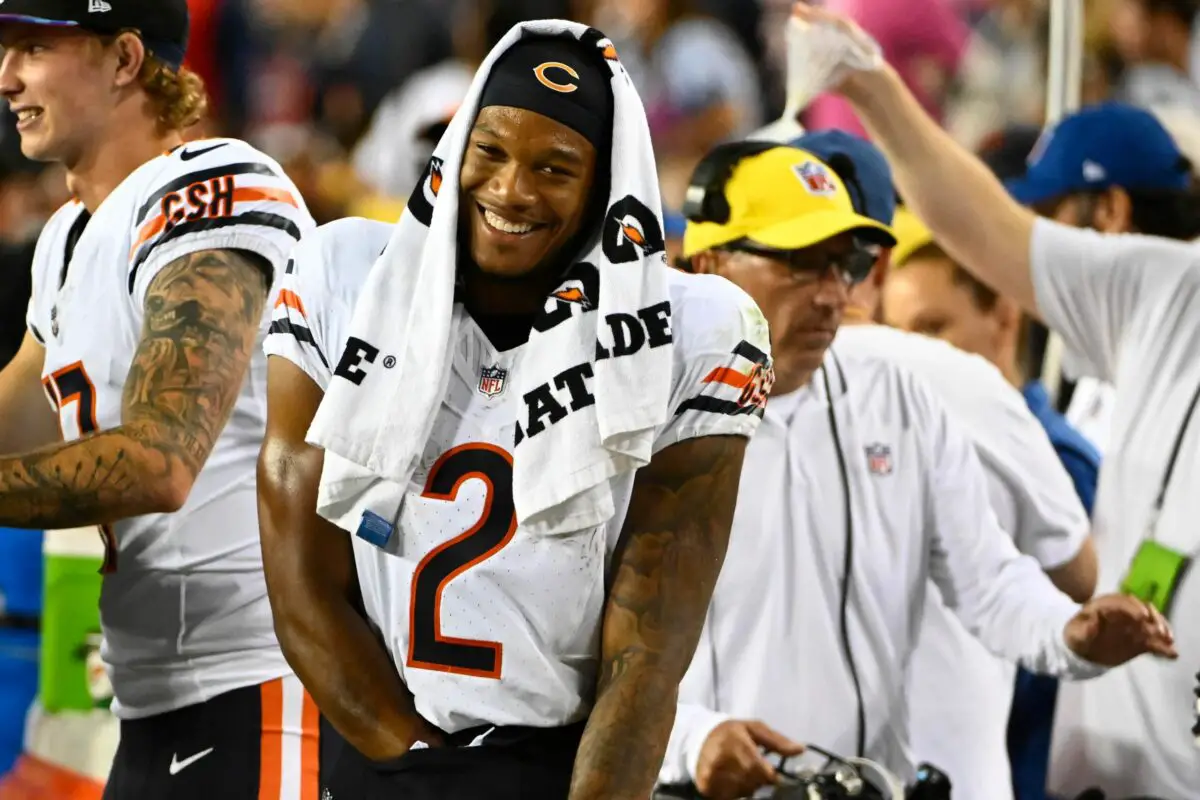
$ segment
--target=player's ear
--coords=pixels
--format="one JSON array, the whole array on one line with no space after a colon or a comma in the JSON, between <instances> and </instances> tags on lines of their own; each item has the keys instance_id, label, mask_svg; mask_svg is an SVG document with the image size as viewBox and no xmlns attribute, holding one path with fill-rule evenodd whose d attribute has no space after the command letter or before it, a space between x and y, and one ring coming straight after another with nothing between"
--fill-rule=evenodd
<instances>
[{"instance_id":1,"label":"player's ear","mask_svg":"<svg viewBox=\"0 0 1200 800\"><path fill-rule=\"evenodd\" d=\"M994 314L997 319L1000 329L1011 334L1018 333L1023 320L1023 315L1019 306L1009 298L1002 296L997 298Z\"/></svg>"},{"instance_id":2,"label":"player's ear","mask_svg":"<svg viewBox=\"0 0 1200 800\"><path fill-rule=\"evenodd\" d=\"M719 274L719 258L717 253L711 250L707 250L694 254L689 260L691 268L690 271L696 274Z\"/></svg>"},{"instance_id":3,"label":"player's ear","mask_svg":"<svg viewBox=\"0 0 1200 800\"><path fill-rule=\"evenodd\" d=\"M148 54L140 37L137 33L127 31L118 35L112 43L112 48L117 58L117 71L114 79L118 87L125 87L135 84Z\"/></svg>"},{"instance_id":4,"label":"player's ear","mask_svg":"<svg viewBox=\"0 0 1200 800\"><path fill-rule=\"evenodd\" d=\"M1102 232L1109 233L1126 233L1130 231L1132 226L1132 200L1126 191L1119 187L1111 187L1098 196L1095 208L1094 217L1096 227Z\"/></svg>"}]
</instances>

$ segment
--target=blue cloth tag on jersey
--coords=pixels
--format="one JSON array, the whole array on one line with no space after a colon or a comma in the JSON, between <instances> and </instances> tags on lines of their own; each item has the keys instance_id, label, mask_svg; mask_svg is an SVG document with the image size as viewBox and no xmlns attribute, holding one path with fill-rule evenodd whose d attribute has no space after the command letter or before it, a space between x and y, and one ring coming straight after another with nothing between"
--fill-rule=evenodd
<instances>
[{"instance_id":1,"label":"blue cloth tag on jersey","mask_svg":"<svg viewBox=\"0 0 1200 800\"><path fill-rule=\"evenodd\" d=\"M394 527L391 523L382 517L366 509L363 515L356 533L357 536L382 549L385 548L393 533Z\"/></svg>"}]
</instances>

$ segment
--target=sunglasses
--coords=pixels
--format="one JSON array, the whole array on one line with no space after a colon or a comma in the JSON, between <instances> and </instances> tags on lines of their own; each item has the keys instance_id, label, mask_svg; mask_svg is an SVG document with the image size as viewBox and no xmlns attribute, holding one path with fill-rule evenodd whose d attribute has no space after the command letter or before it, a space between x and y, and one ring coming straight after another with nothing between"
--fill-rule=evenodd
<instances>
[{"instance_id":1,"label":"sunglasses","mask_svg":"<svg viewBox=\"0 0 1200 800\"><path fill-rule=\"evenodd\" d=\"M721 249L731 252L740 252L766 258L786 264L804 282L818 282L833 273L848 286L858 285L868 277L882 253L882 247L855 236L853 247L847 251L835 252L822 249L806 248L795 250L784 250L766 247L744 239L725 245Z\"/></svg>"}]
</instances>

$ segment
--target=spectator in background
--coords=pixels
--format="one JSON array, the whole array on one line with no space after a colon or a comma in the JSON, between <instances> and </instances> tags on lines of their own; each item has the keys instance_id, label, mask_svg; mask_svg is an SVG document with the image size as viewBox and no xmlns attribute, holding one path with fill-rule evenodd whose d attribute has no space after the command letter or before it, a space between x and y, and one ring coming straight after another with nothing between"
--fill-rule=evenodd
<instances>
[{"instance_id":1,"label":"spectator in background","mask_svg":"<svg viewBox=\"0 0 1200 800\"><path fill-rule=\"evenodd\" d=\"M468 89L476 71L488 53L514 25L527 20L568 17L570 12L566 0L453 0L447 3L448 17L455 21L451 34L452 51L449 57L416 73L386 96L354 151L353 162L358 179L379 195L397 200L406 198L421 175L435 146Z\"/></svg>"},{"instance_id":2,"label":"spectator in background","mask_svg":"<svg viewBox=\"0 0 1200 800\"><path fill-rule=\"evenodd\" d=\"M978 146L987 133L1013 122L1040 123L1044 113L1047 27L1045 4L1035 0L998 0L993 2L972 29L958 73L954 95L948 99L944 120L946 128L956 140L973 149Z\"/></svg>"},{"instance_id":3,"label":"spectator in background","mask_svg":"<svg viewBox=\"0 0 1200 800\"><path fill-rule=\"evenodd\" d=\"M14 356L25 334L25 316L31 291L31 268L34 247L42 226L54 211L68 199L65 183L60 169L44 170L41 166L27 160L21 154L19 137L15 134L14 119L6 107L0 114L0 369Z\"/></svg>"},{"instance_id":4,"label":"spectator in background","mask_svg":"<svg viewBox=\"0 0 1200 800\"><path fill-rule=\"evenodd\" d=\"M262 26L259 35L268 39L273 49L285 47L304 69L315 106L317 122L346 148L359 139L382 99L416 71L444 59L450 51L450 27L453 21L434 0L249 0L253 21ZM251 103L264 96L261 90L250 96ZM262 77L271 82L277 78L269 73Z\"/></svg>"},{"instance_id":5,"label":"spectator in background","mask_svg":"<svg viewBox=\"0 0 1200 800\"><path fill-rule=\"evenodd\" d=\"M929 114L940 121L947 88L957 72L970 32L949 0L827 0L824 6L852 18L879 42L885 58L896 70ZM830 94L819 97L809 108L805 117L805 125L811 129L837 128L865 136L865 131L849 104L839 97Z\"/></svg>"},{"instance_id":6,"label":"spectator in background","mask_svg":"<svg viewBox=\"0 0 1200 800\"><path fill-rule=\"evenodd\" d=\"M1115 48L1125 63L1125 71L1115 92L1115 98L1145 108L1153 106L1180 106L1200 109L1200 88L1192 71L1192 42L1200 0L1116 0L1110 19L1110 26Z\"/></svg>"},{"instance_id":7,"label":"spectator in background","mask_svg":"<svg viewBox=\"0 0 1200 800\"><path fill-rule=\"evenodd\" d=\"M718 142L743 136L761 124L762 106L757 68L736 35L717 19L696 13L692 0L611 0L597 5L595 25L609 33L646 106L653 133L667 149L685 149L701 155Z\"/></svg>"},{"instance_id":8,"label":"spectator in background","mask_svg":"<svg viewBox=\"0 0 1200 800\"><path fill-rule=\"evenodd\" d=\"M742 138L761 125L763 119L762 82L757 67L738 37L724 23L698 12L698 0L607 0L594 4L590 24L607 32L644 102L654 138L665 207L680 208L692 167L715 145L726 140Z\"/></svg>"}]
</instances>

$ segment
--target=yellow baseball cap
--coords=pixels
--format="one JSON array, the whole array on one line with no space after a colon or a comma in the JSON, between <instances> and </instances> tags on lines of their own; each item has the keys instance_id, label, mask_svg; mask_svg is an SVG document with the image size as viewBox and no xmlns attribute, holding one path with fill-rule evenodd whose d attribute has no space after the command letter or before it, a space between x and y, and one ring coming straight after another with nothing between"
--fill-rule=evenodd
<instances>
[{"instance_id":1,"label":"yellow baseball cap","mask_svg":"<svg viewBox=\"0 0 1200 800\"><path fill-rule=\"evenodd\" d=\"M747 239L766 248L787 251L805 248L846 232L855 232L885 247L893 247L896 239L889 227L855 212L850 194L833 169L809 152L788 146L779 146L739 160L724 187L724 195L729 208L729 219L724 223L688 221L683 240L684 258L742 239Z\"/></svg>"},{"instance_id":2,"label":"yellow baseball cap","mask_svg":"<svg viewBox=\"0 0 1200 800\"><path fill-rule=\"evenodd\" d=\"M903 206L897 209L893 223L893 227L897 242L891 253L891 266L898 268L903 266L914 253L928 245L936 243L933 235L921 220L913 213Z\"/></svg>"}]
</instances>

